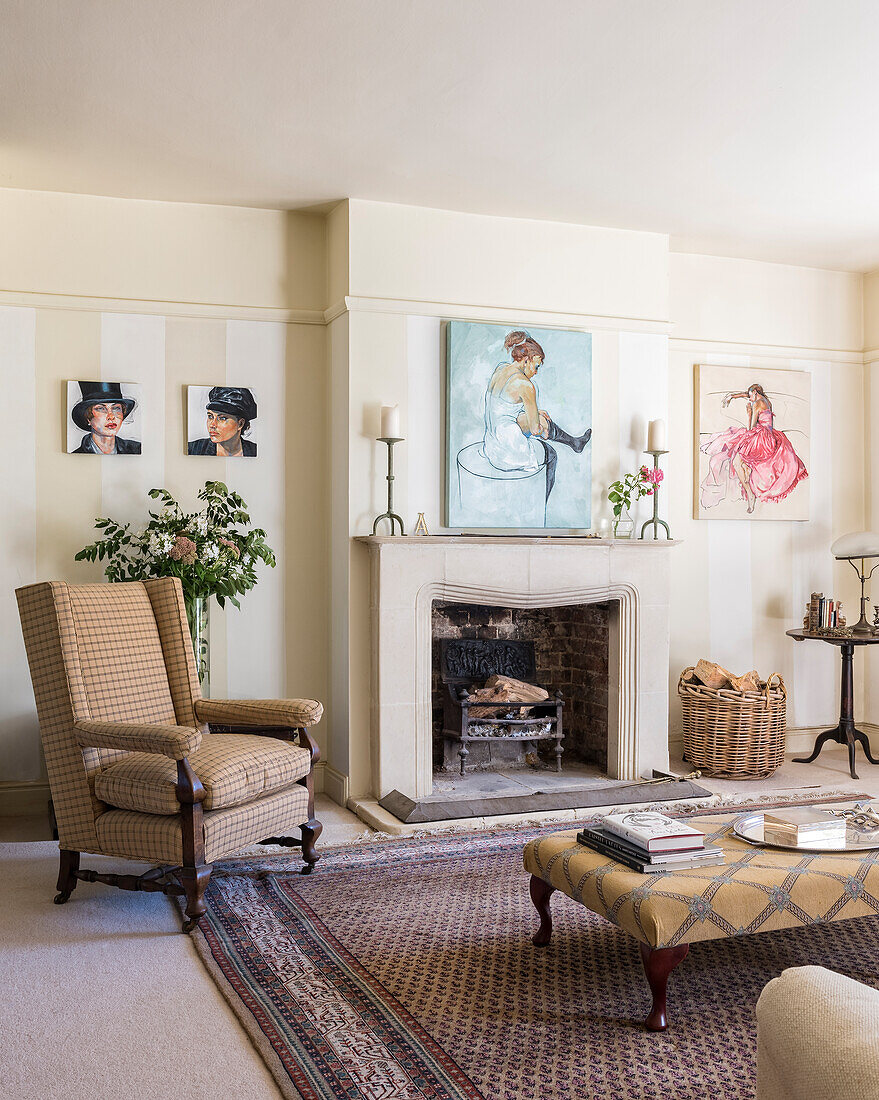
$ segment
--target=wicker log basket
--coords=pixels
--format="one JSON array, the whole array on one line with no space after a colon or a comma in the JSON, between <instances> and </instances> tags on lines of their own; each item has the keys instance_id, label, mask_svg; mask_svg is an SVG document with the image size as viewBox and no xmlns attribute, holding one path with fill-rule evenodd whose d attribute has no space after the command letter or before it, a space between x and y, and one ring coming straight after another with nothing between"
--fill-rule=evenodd
<instances>
[{"instance_id":1,"label":"wicker log basket","mask_svg":"<svg viewBox=\"0 0 879 1100\"><path fill-rule=\"evenodd\" d=\"M693 666L681 672L678 689L682 710L684 759L708 776L731 779L761 779L769 776L785 761L786 689L781 675L773 674L759 691L739 691L731 687L715 689L707 687L696 678Z\"/></svg>"}]
</instances>

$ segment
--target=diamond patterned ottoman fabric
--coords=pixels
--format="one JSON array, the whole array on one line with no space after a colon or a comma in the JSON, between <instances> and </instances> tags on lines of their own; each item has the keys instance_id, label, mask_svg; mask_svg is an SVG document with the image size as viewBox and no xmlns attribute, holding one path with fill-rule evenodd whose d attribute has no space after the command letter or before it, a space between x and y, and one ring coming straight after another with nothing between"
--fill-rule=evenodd
<instances>
[{"instance_id":1,"label":"diamond patterned ottoman fabric","mask_svg":"<svg viewBox=\"0 0 879 1100\"><path fill-rule=\"evenodd\" d=\"M308 773L310 766L310 752L295 744L275 738L253 735L218 734L206 737L189 759L206 792L203 809L209 811L242 804L289 786ZM131 753L96 776L94 787L96 796L111 807L134 810L145 813L175 815L181 810L175 792L176 764L167 757L148 753Z\"/></svg>"},{"instance_id":2,"label":"diamond patterned ottoman fabric","mask_svg":"<svg viewBox=\"0 0 879 1100\"><path fill-rule=\"evenodd\" d=\"M688 823L704 832L708 843L721 845L726 855L726 864L696 869L645 874L629 870L576 842L576 829L529 841L524 850L524 869L655 949L708 940L879 914L879 851L823 854L754 847L735 837L731 827L737 814L688 818Z\"/></svg>"}]
</instances>

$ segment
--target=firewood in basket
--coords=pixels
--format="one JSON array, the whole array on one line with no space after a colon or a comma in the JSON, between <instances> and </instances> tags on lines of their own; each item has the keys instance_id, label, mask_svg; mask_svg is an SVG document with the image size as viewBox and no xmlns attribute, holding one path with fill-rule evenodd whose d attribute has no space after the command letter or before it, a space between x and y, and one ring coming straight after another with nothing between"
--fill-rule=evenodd
<instances>
[{"instance_id":1,"label":"firewood in basket","mask_svg":"<svg viewBox=\"0 0 879 1100\"><path fill-rule=\"evenodd\" d=\"M694 673L697 679L708 688L715 690L728 687L732 679L732 674L718 664L701 658L695 666Z\"/></svg>"},{"instance_id":2,"label":"firewood in basket","mask_svg":"<svg viewBox=\"0 0 879 1100\"><path fill-rule=\"evenodd\" d=\"M740 676L730 676L730 684L738 691L743 692L759 692L764 686L759 674L756 670L753 670Z\"/></svg>"}]
</instances>

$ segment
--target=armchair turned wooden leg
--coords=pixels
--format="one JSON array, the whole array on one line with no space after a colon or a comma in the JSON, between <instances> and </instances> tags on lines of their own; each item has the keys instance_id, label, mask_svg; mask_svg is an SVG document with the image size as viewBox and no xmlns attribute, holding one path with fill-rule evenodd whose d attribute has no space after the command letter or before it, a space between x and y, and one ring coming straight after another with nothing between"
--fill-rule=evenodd
<instances>
[{"instance_id":1,"label":"armchair turned wooden leg","mask_svg":"<svg viewBox=\"0 0 879 1100\"><path fill-rule=\"evenodd\" d=\"M311 874L320 856L315 850L315 844L322 831L322 823L315 817L314 806L314 766L320 759L319 748L305 726L298 729L300 746L308 750L311 757L311 766L309 772L297 782L306 788L308 796L307 809L309 817L307 821L300 826L302 855L305 865L302 870L301 874Z\"/></svg>"},{"instance_id":2,"label":"armchair turned wooden leg","mask_svg":"<svg viewBox=\"0 0 879 1100\"><path fill-rule=\"evenodd\" d=\"M187 934L194 930L206 910L204 895L212 870L212 865L204 865L197 867L183 867L176 873L185 891L186 901L185 914L188 919L183 922L182 931Z\"/></svg>"},{"instance_id":3,"label":"armchair turned wooden leg","mask_svg":"<svg viewBox=\"0 0 879 1100\"><path fill-rule=\"evenodd\" d=\"M63 904L67 902L76 886L80 859L80 851L60 849L60 863L59 874L56 888L59 892L53 899L55 904Z\"/></svg>"},{"instance_id":4,"label":"armchair turned wooden leg","mask_svg":"<svg viewBox=\"0 0 879 1100\"><path fill-rule=\"evenodd\" d=\"M548 946L552 931L552 918L550 908L550 898L556 889L537 876L532 874L529 885L529 890L532 901L540 917L540 927L532 939L533 945L539 947Z\"/></svg>"},{"instance_id":5,"label":"armchair turned wooden leg","mask_svg":"<svg viewBox=\"0 0 879 1100\"><path fill-rule=\"evenodd\" d=\"M665 1031L668 1026L666 1011L666 995L668 976L688 954L690 944L684 944L673 947L653 949L641 941L639 945L645 971L653 998L652 1010L645 1021L646 1028L651 1031Z\"/></svg>"},{"instance_id":6,"label":"armchair turned wooden leg","mask_svg":"<svg viewBox=\"0 0 879 1100\"><path fill-rule=\"evenodd\" d=\"M313 871L314 867L320 856L315 850L315 844L323 828L322 823L313 817L309 822L301 826L302 842L302 855L306 865L302 870L301 874L309 874Z\"/></svg>"},{"instance_id":7,"label":"armchair turned wooden leg","mask_svg":"<svg viewBox=\"0 0 879 1100\"><path fill-rule=\"evenodd\" d=\"M205 863L205 851L202 802L205 797L205 790L187 759L183 758L177 762L177 780L175 791L180 806L182 838L182 865L176 873L186 897L185 915L188 919L183 922L182 929L185 934L191 932L205 912L204 894L213 867Z\"/></svg>"}]
</instances>

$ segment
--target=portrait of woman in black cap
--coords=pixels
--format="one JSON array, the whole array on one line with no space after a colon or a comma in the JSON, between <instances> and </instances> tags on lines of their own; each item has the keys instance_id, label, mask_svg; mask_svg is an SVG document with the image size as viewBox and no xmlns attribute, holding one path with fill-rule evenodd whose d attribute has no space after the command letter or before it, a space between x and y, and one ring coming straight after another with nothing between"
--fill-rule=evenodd
<instances>
[{"instance_id":1,"label":"portrait of woman in black cap","mask_svg":"<svg viewBox=\"0 0 879 1100\"><path fill-rule=\"evenodd\" d=\"M188 396L190 435L198 433L198 427L193 433L192 428L204 414L207 433L207 438L190 438L188 442L188 454L224 457L254 457L257 453L257 445L253 440L244 437L250 430L252 421L257 418L257 404L250 389L230 386L198 387L190 386ZM205 404L204 395L207 389L207 400Z\"/></svg>"},{"instance_id":2,"label":"portrait of woman in black cap","mask_svg":"<svg viewBox=\"0 0 879 1100\"><path fill-rule=\"evenodd\" d=\"M68 430L68 453L106 455L141 454L141 442L119 433L127 419L131 425L130 418L138 403L132 392L139 390L139 386L126 384L124 393L120 382L72 381L68 383L68 404L71 420L76 427L85 433L77 443L77 432Z\"/></svg>"}]
</instances>

